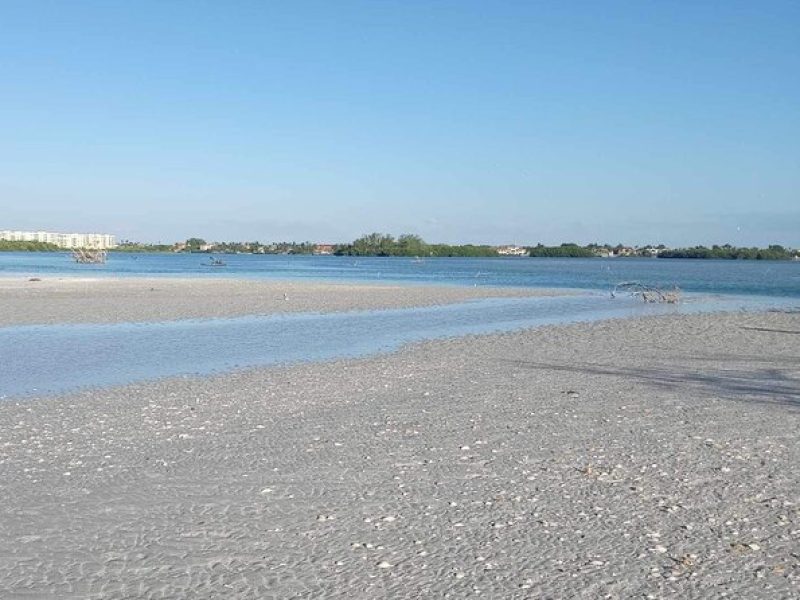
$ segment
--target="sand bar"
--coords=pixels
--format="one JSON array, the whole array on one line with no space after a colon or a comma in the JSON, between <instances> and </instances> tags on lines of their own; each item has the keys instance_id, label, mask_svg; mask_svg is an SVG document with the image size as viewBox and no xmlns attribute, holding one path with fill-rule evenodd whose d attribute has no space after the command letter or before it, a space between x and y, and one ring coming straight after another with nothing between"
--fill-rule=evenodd
<instances>
[{"instance_id":1,"label":"sand bar","mask_svg":"<svg viewBox=\"0 0 800 600\"><path fill-rule=\"evenodd\" d=\"M195 598L467 598L798 598L800 589L800 315L764 314L662 317L543 328L524 332L426 343L376 358L165 381L0 405L0 597L60 598L190 597Z\"/></svg>"},{"instance_id":2,"label":"sand bar","mask_svg":"<svg viewBox=\"0 0 800 600\"><path fill-rule=\"evenodd\" d=\"M40 281L12 277L0 279L0 326L32 324L136 322L144 321L226 317L295 312L329 312L351 310L402 308L452 303L481 298L563 295L569 291L522 288L465 287L447 286L327 283L295 281L273 281L212 278L70 278L42 277Z\"/></svg>"}]
</instances>

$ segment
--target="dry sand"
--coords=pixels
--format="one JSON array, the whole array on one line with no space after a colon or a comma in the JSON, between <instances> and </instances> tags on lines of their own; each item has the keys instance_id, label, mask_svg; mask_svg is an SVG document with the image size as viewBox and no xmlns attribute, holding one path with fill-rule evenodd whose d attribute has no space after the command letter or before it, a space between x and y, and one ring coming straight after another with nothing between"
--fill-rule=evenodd
<instances>
[{"instance_id":1,"label":"dry sand","mask_svg":"<svg viewBox=\"0 0 800 600\"><path fill-rule=\"evenodd\" d=\"M213 378L185 378L0 405L0 598L621 598L800 598L800 315L760 314L653 318L545 328L519 333L426 343L376 358L237 373Z\"/></svg>"},{"instance_id":2,"label":"dry sand","mask_svg":"<svg viewBox=\"0 0 800 600\"><path fill-rule=\"evenodd\" d=\"M286 312L321 312L426 306L490 297L507 297L563 295L565 291L506 288L408 285L358 284L201 278L43 278L39 281L31 281L27 278L0 278L0 326L32 324L129 322L197 318L229 317Z\"/></svg>"}]
</instances>

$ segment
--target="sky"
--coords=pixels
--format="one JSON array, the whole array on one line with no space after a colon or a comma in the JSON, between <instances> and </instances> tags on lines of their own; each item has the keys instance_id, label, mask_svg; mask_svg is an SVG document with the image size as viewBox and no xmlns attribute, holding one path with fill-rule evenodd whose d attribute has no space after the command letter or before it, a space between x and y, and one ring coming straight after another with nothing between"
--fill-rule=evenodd
<instances>
[{"instance_id":1,"label":"sky","mask_svg":"<svg viewBox=\"0 0 800 600\"><path fill-rule=\"evenodd\" d=\"M712 1L382 1L80 1L0 0L0 228L109 232L131 240L171 242L182 239L342 242L369 232L417 233L429 242L548 244L566 242L765 245L773 242L800 248L800 1Z\"/></svg>"}]
</instances>

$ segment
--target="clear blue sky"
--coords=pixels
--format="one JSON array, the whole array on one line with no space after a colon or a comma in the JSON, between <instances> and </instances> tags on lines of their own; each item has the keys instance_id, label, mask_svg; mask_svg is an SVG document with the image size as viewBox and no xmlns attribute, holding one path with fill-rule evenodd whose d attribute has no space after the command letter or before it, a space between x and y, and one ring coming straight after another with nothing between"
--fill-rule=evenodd
<instances>
[{"instance_id":1,"label":"clear blue sky","mask_svg":"<svg viewBox=\"0 0 800 600\"><path fill-rule=\"evenodd\" d=\"M437 242L624 242L780 244L800 246L800 1L504 2L375 1L369 2L72 1L0 0L0 228L109 231L131 239L172 241L194 235L214 239L346 241L368 231L413 232Z\"/></svg>"}]
</instances>

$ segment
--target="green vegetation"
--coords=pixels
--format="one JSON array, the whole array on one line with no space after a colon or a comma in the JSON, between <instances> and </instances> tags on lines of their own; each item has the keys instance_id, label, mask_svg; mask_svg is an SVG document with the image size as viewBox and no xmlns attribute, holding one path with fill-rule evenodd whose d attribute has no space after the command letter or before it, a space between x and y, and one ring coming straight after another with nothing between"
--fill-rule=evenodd
<instances>
[{"instance_id":1,"label":"green vegetation","mask_svg":"<svg viewBox=\"0 0 800 600\"><path fill-rule=\"evenodd\" d=\"M14 241L0 240L0 252L51 252L64 251L63 249L51 243L29 241Z\"/></svg>"},{"instance_id":2,"label":"green vegetation","mask_svg":"<svg viewBox=\"0 0 800 600\"><path fill-rule=\"evenodd\" d=\"M206 241L200 238L190 238L186 240L185 247L186 252L200 252L202 247L206 246Z\"/></svg>"},{"instance_id":3,"label":"green vegetation","mask_svg":"<svg viewBox=\"0 0 800 600\"><path fill-rule=\"evenodd\" d=\"M682 258L705 259L752 260L789 260L798 255L796 251L789 250L780 245L770 245L767 249L737 247L729 245L719 246L715 245L710 248L702 246L661 251L658 258Z\"/></svg>"},{"instance_id":4,"label":"green vegetation","mask_svg":"<svg viewBox=\"0 0 800 600\"><path fill-rule=\"evenodd\" d=\"M456 245L437 244L428 246L429 251L427 255L438 257L497 257L498 255L496 248L486 245L474 245L470 244L462 245Z\"/></svg>"},{"instance_id":5,"label":"green vegetation","mask_svg":"<svg viewBox=\"0 0 800 600\"><path fill-rule=\"evenodd\" d=\"M201 238L189 238L186 242L169 247L173 251L200 253L250 254L313 254L316 245L311 242L280 242L268 244L264 244L258 241L246 242L218 242L210 243Z\"/></svg>"},{"instance_id":6,"label":"green vegetation","mask_svg":"<svg viewBox=\"0 0 800 600\"><path fill-rule=\"evenodd\" d=\"M173 245L169 244L149 244L126 241L122 241L119 245L110 251L114 252L141 253L158 253L171 252L173 249Z\"/></svg>"},{"instance_id":7,"label":"green vegetation","mask_svg":"<svg viewBox=\"0 0 800 600\"><path fill-rule=\"evenodd\" d=\"M312 254L316 245L310 242L280 242L269 244L263 244L257 241L252 242L223 242L214 244L210 251L216 253L226 253L230 254L241 253L266 254Z\"/></svg>"},{"instance_id":8,"label":"green vegetation","mask_svg":"<svg viewBox=\"0 0 800 600\"><path fill-rule=\"evenodd\" d=\"M392 256L415 257L496 257L497 253L496 249L490 246L429 244L416 235L405 234L396 239L391 235L379 233L374 233L363 236L350 244L337 246L334 253L338 255L355 256Z\"/></svg>"},{"instance_id":9,"label":"green vegetation","mask_svg":"<svg viewBox=\"0 0 800 600\"><path fill-rule=\"evenodd\" d=\"M583 247L573 243L565 243L558 246L545 246L541 244L527 248L530 257L587 257L600 256L676 258L759 260L789 260L798 255L798 251L785 248L779 245L772 245L767 248L742 248L729 245L707 247L701 246L690 248L668 249L663 245L631 248L620 244L613 246L606 244L590 244Z\"/></svg>"},{"instance_id":10,"label":"green vegetation","mask_svg":"<svg viewBox=\"0 0 800 600\"><path fill-rule=\"evenodd\" d=\"M582 247L572 243L565 243L558 246L545 246L539 243L537 246L527 248L530 257L593 257L597 255L594 250L588 247Z\"/></svg>"},{"instance_id":11,"label":"green vegetation","mask_svg":"<svg viewBox=\"0 0 800 600\"><path fill-rule=\"evenodd\" d=\"M563 243L557 246L546 246L540 243L526 248L529 257L563 257L586 258L601 256L747 260L789 260L800 257L800 250L789 249L779 245L771 245L766 248L746 247L737 247L729 245L699 246L688 248L668 249L663 245L631 248L622 245L592 244L581 246L575 243ZM341 256L455 257L498 257L497 248L487 245L463 245L429 244L418 235L404 234L396 238L391 235L382 233L373 233L363 236L348 244L341 244L334 247L333 254ZM204 253L287 254L309 255L315 253L316 245L310 242L280 242L265 244L257 241L208 243L203 238L191 238L181 244L149 244L124 240L111 252L137 253L200 252ZM68 250L49 243L26 241L0 241L0 252L64 252Z\"/></svg>"},{"instance_id":12,"label":"green vegetation","mask_svg":"<svg viewBox=\"0 0 800 600\"><path fill-rule=\"evenodd\" d=\"M280 242L267 246L263 246L265 253L290 254L300 254L307 255L313 253L316 245L310 242Z\"/></svg>"}]
</instances>

